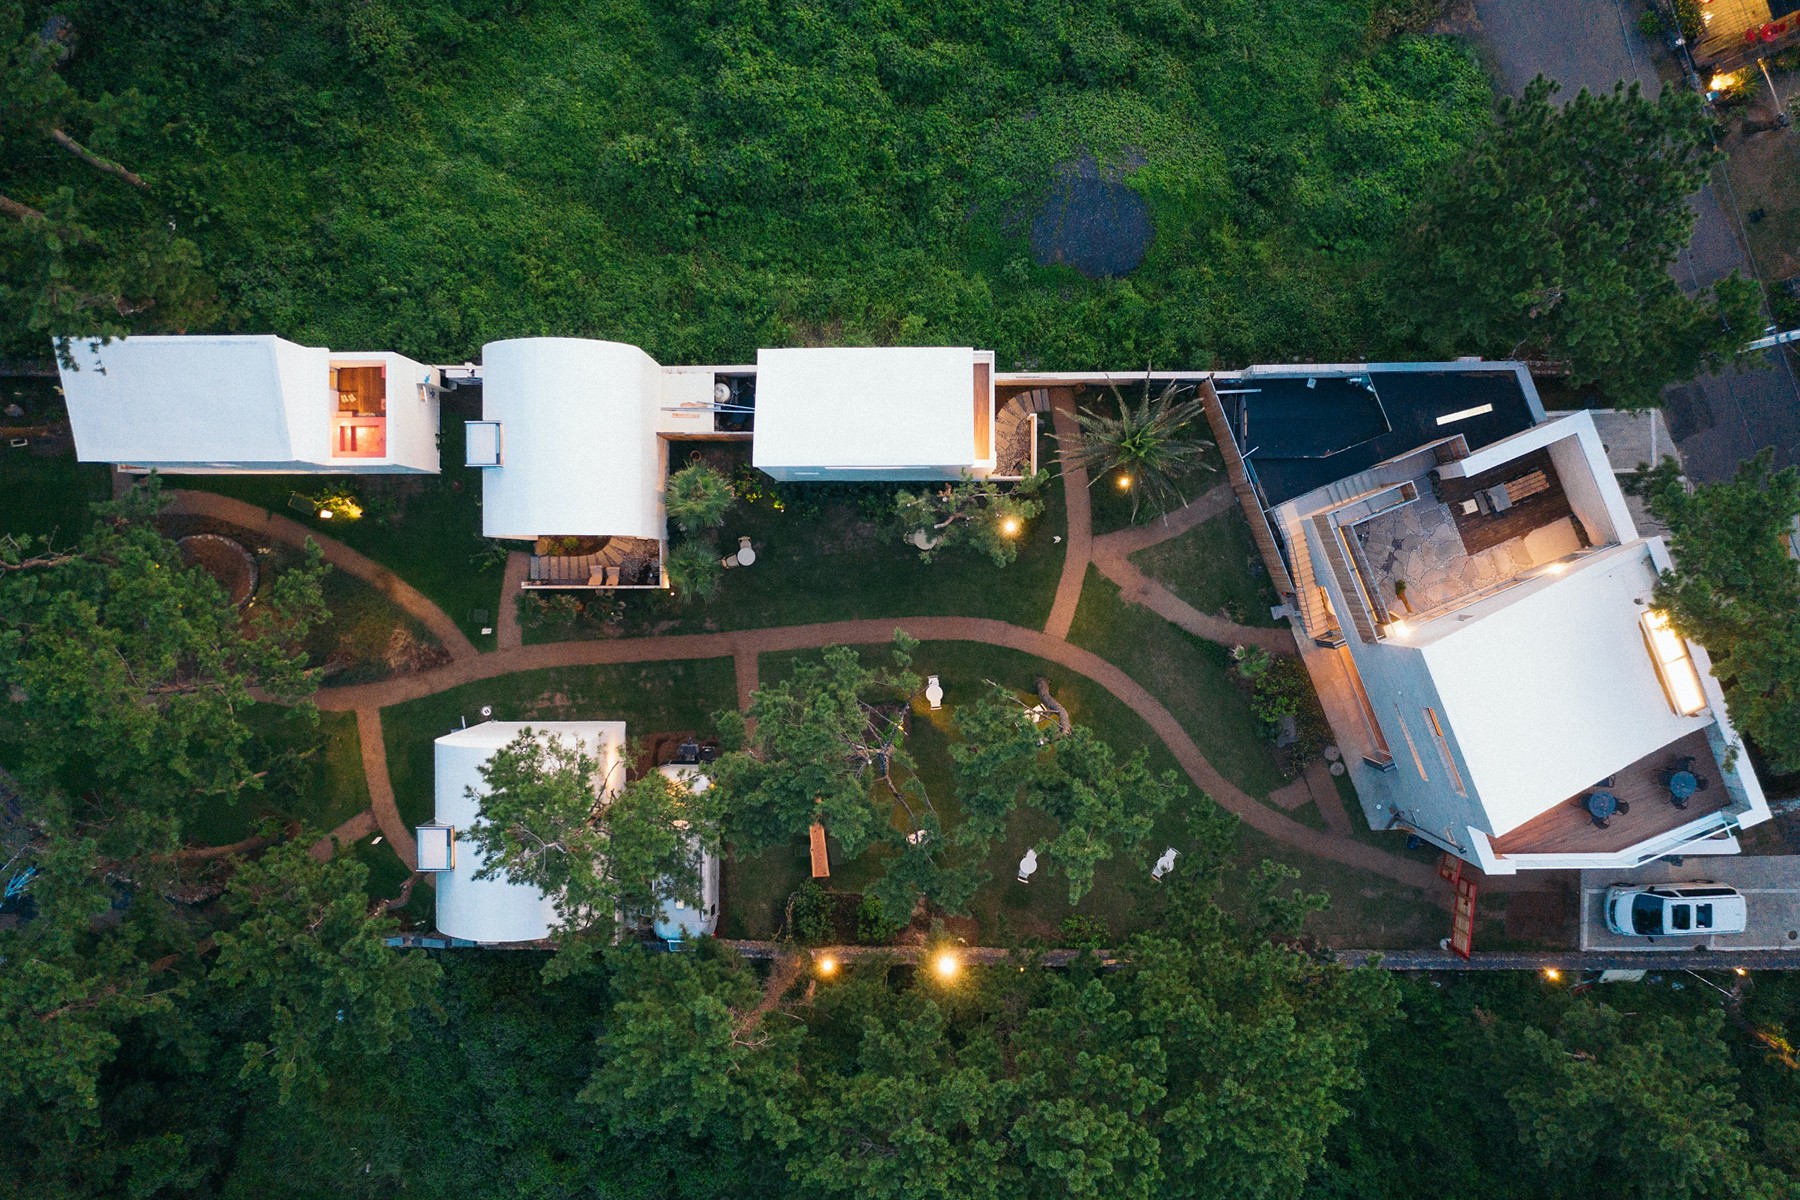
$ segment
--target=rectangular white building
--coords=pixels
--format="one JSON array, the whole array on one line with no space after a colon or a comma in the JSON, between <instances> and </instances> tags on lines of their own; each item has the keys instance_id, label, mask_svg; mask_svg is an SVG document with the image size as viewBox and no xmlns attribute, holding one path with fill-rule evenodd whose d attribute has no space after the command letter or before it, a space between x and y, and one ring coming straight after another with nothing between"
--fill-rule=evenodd
<instances>
[{"instance_id":1,"label":"rectangular white building","mask_svg":"<svg viewBox=\"0 0 1800 1200\"><path fill-rule=\"evenodd\" d=\"M79 461L111 463L125 470L176 474L317 473L329 474L436 473L438 469L438 371L391 352L342 352L302 346L270 335L143 336L98 343L90 339L64 339L61 379Z\"/></svg>"},{"instance_id":2,"label":"rectangular white building","mask_svg":"<svg viewBox=\"0 0 1800 1200\"><path fill-rule=\"evenodd\" d=\"M968 348L896 347L764 349L758 354L753 465L780 481L958 480L965 473L982 477L996 468L993 352Z\"/></svg>"},{"instance_id":3,"label":"rectangular white building","mask_svg":"<svg viewBox=\"0 0 1800 1200\"><path fill-rule=\"evenodd\" d=\"M1736 853L1736 830L1769 819L1769 809L1702 648L1677 637L1654 607L1653 588L1671 560L1661 538L1640 536L1588 412L1547 420L1522 369L1509 385L1510 364L1285 369L1219 384L1235 446L1263 495L1291 577L1293 620L1372 829L1410 832L1496 875L1531 869L1628 867L1671 854ZM1669 780L1678 770L1694 777L1699 788L1677 804Z\"/></svg>"}]
</instances>

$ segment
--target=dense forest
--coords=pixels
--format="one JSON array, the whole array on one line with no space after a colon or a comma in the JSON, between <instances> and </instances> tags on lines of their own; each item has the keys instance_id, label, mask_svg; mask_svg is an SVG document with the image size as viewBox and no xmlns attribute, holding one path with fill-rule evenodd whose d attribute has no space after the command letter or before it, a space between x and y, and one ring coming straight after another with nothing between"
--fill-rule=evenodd
<instances>
[{"instance_id":1,"label":"dense forest","mask_svg":"<svg viewBox=\"0 0 1800 1200\"><path fill-rule=\"evenodd\" d=\"M951 342L995 348L1004 367L1084 368L1476 353L1545 355L1615 402L1641 404L1733 343L1750 299L1734 281L1689 300L1663 269L1692 226L1684 200L1711 160L1707 118L1690 96L1496 99L1471 49L1429 31L1436 7L1416 0L890 0L876 3L595 0L76 0L0 10L0 355L47 360L51 334L237 330L457 362L494 337L559 333L631 340L666 362L744 360L760 345ZM1 732L0 850L35 863L28 908L0 926L0 1196L687 1196L1774 1197L1798 1194L1800 988L1785 977L1686 971L1592 989L1542 977L1414 977L1329 966L1299 930L1316 904L1279 871L1232 879L1233 823L1194 796L1195 850L1169 884L1167 920L1098 961L966 967L950 979L879 961L821 974L796 959L757 965L708 944L689 954L394 953L381 943L395 925L355 859L314 860L294 831L263 829L234 871L184 849L199 801L289 785L305 734L272 739L246 723L251 695L282 695L307 726L302 645L322 606L317 562L285 574L279 602L246 624L129 502L69 546L0 539L0 696L12 697ZM1141 264L1096 278L1058 260L1057 220L1083 181L1149 221Z\"/></svg>"},{"instance_id":2,"label":"dense forest","mask_svg":"<svg viewBox=\"0 0 1800 1200\"><path fill-rule=\"evenodd\" d=\"M532 334L598 335L641 344L661 361L743 361L759 346L815 342L972 344L995 348L1002 366L1083 369L1470 353L1571 358L1576 379L1637 403L1701 363L1751 302L1733 280L1714 303L1683 298L1663 270L1692 225L1685 203L1711 148L1695 97L1598 98L1559 120L1541 94L1494 125L1494 95L1468 46L1423 32L1437 11L1431 0L1256 0L847 4L334 0L24 6L0 27L12 50L0 120L5 353L42 358L50 332L122 332L129 328L274 330L308 344L391 348L428 361L460 361L489 339ZM1091 279L1056 259L1140 202L1153 235L1128 275ZM1112 198L1091 223L1069 199L1086 182Z\"/></svg>"}]
</instances>

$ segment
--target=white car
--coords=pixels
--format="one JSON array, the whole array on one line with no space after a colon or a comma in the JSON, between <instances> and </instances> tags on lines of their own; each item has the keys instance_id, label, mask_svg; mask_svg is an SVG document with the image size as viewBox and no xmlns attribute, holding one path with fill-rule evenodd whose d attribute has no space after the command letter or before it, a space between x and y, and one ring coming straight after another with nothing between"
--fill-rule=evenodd
<instances>
[{"instance_id":1,"label":"white car","mask_svg":"<svg viewBox=\"0 0 1800 1200\"><path fill-rule=\"evenodd\" d=\"M1613 933L1626 936L1701 936L1744 932L1748 921L1745 899L1735 888L1704 882L1659 885L1614 885L1607 890L1604 903L1605 924Z\"/></svg>"}]
</instances>

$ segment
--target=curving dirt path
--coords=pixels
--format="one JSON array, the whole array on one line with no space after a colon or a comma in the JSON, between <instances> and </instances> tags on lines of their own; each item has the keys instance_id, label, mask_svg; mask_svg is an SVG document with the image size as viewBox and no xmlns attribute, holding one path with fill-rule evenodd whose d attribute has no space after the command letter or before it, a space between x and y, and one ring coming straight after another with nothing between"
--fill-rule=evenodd
<instances>
[{"instance_id":1,"label":"curving dirt path","mask_svg":"<svg viewBox=\"0 0 1800 1200\"><path fill-rule=\"evenodd\" d=\"M168 488L163 492L171 501L166 511L184 515L204 516L266 535L272 539L299 548L309 540L319 544L325 562L373 586L429 629L455 660L477 657L479 653L457 624L425 596L387 568L338 541L280 515L233 498L207 492Z\"/></svg>"},{"instance_id":2,"label":"curving dirt path","mask_svg":"<svg viewBox=\"0 0 1800 1200\"><path fill-rule=\"evenodd\" d=\"M409 869L417 870L417 849L414 834L399 814L389 775L381 717L379 709L369 708L356 711L362 762L368 786L374 820L402 860Z\"/></svg>"},{"instance_id":3,"label":"curving dirt path","mask_svg":"<svg viewBox=\"0 0 1800 1200\"><path fill-rule=\"evenodd\" d=\"M380 737L378 708L432 695L452 687L522 671L566 667L730 657L741 663L744 655L886 642L899 629L923 641L968 641L1009 648L1050 661L1095 682L1145 720L1197 786L1253 828L1298 849L1423 889L1435 887L1435 869L1304 825L1272 809L1222 777L1163 703L1118 667L1090 651L1043 632L985 618L923 617L855 620L735 632L544 644L500 651L378 683L320 690L315 701L324 710L356 710L368 764L372 740ZM391 807L383 754L380 784ZM379 795L376 780L371 776L371 797Z\"/></svg>"},{"instance_id":4,"label":"curving dirt path","mask_svg":"<svg viewBox=\"0 0 1800 1200\"><path fill-rule=\"evenodd\" d=\"M1127 555L1184 532L1230 506L1230 491L1216 488L1163 521L1094 538L1085 472L1065 476L1069 532L1065 564L1049 620L1042 632L987 618L951 617L876 618L716 633L526 645L503 613L497 623L500 649L481 655L443 611L392 572L341 543L264 509L211 493L172 490L173 511L210 516L297 546L315 540L330 564L373 584L439 636L453 656L447 665L377 683L320 689L315 701L322 710L355 712L371 808L333 831L347 842L380 828L408 867L416 868L416 844L398 811L389 777L380 709L463 685L518 672L554 668L731 657L741 706L757 686L759 656L765 653L886 642L899 629L923 641L980 643L1013 649L1056 664L1098 684L1146 722L1195 785L1254 829L1297 849L1433 893L1438 879L1433 868L1295 821L1244 792L1218 773L1178 721L1158 699L1113 663L1066 640L1090 559L1132 599L1203 637L1229 644L1249 642L1290 654L1295 650L1289 632L1242 626L1197 612L1130 564ZM1059 434L1074 428L1072 396L1059 392L1052 409ZM315 853L330 853L329 837L315 845ZM521 564L509 560L509 580Z\"/></svg>"}]
</instances>

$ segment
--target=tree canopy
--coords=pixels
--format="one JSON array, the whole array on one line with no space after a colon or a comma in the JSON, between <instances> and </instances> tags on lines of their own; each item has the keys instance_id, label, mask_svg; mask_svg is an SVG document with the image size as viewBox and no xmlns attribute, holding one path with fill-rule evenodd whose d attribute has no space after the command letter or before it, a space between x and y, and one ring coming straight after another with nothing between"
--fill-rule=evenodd
<instances>
[{"instance_id":1,"label":"tree canopy","mask_svg":"<svg viewBox=\"0 0 1800 1200\"><path fill-rule=\"evenodd\" d=\"M479 820L466 832L487 859L478 878L504 877L541 889L554 903L559 919L559 940L593 930L611 936L616 915L630 923L654 914L670 898L698 902L700 853L717 849L717 816L709 789L698 791L655 770L629 783L608 776L607 766L577 740L527 727L480 767ZM612 768L614 775L624 774L623 761Z\"/></svg>"},{"instance_id":2,"label":"tree canopy","mask_svg":"<svg viewBox=\"0 0 1800 1200\"><path fill-rule=\"evenodd\" d=\"M1687 89L1665 88L1654 102L1643 97L1636 83L1599 95L1583 91L1564 104L1554 103L1557 85L1540 77L1517 99L1502 99L1496 128L1457 167L1444 173L1417 219L1414 288L1396 298L1429 346L1440 352L1567 360L1573 386L1593 386L1621 406L1653 406L1663 385L1720 362L1754 335L1760 298L1755 285L1732 274L1699 298L1685 296L1668 269L1691 235L1696 217L1688 203L1717 159L1702 98Z\"/></svg>"},{"instance_id":3,"label":"tree canopy","mask_svg":"<svg viewBox=\"0 0 1800 1200\"><path fill-rule=\"evenodd\" d=\"M1736 725L1784 771L1800 769L1800 566L1788 551L1794 520L1800 513L1800 472L1791 467L1776 471L1769 451L1741 465L1732 479L1690 488L1674 458L1640 474L1632 486L1646 498L1654 516L1669 527L1674 570L1663 574L1655 599L1679 632L1707 647Z\"/></svg>"}]
</instances>

